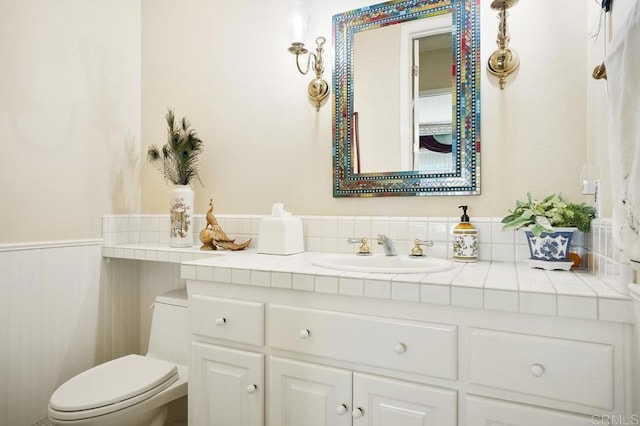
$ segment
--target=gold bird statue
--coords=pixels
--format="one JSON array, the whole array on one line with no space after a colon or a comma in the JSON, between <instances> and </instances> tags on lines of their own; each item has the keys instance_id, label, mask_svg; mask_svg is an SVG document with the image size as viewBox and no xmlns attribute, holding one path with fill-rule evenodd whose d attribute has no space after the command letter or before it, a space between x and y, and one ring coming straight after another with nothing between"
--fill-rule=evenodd
<instances>
[{"instance_id":1,"label":"gold bird statue","mask_svg":"<svg viewBox=\"0 0 640 426\"><path fill-rule=\"evenodd\" d=\"M234 239L230 239L221 228L213 214L213 200L210 198L209 208L206 215L207 226L199 233L199 238L203 245L201 246L200 250L217 250L218 248L230 250L234 251L241 250L249 246L251 239L248 240L240 244L236 244Z\"/></svg>"}]
</instances>

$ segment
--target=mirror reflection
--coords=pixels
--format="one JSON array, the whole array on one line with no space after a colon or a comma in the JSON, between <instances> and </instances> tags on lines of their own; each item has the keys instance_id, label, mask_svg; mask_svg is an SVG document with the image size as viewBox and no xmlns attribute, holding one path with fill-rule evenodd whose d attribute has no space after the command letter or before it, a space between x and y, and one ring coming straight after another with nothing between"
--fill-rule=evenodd
<instances>
[{"instance_id":1,"label":"mirror reflection","mask_svg":"<svg viewBox=\"0 0 640 426\"><path fill-rule=\"evenodd\" d=\"M353 173L390 172L401 170L418 170L426 172L452 171L452 58L451 15L447 14L440 29L433 26L435 20L407 23L359 32L354 35L353 76L354 104Z\"/></svg>"},{"instance_id":2,"label":"mirror reflection","mask_svg":"<svg viewBox=\"0 0 640 426\"><path fill-rule=\"evenodd\" d=\"M414 113L414 137L412 149L413 157L412 169L427 173L440 172L450 172L454 171L453 153L453 141L452 135L453 125L452 71L453 66L452 43L450 28L447 32L414 39L413 97Z\"/></svg>"},{"instance_id":3,"label":"mirror reflection","mask_svg":"<svg viewBox=\"0 0 640 426\"><path fill-rule=\"evenodd\" d=\"M335 105L334 148L334 196L479 194L479 94L477 90L479 54L479 13L473 0L448 0L430 1L409 0L382 3L333 16L336 53L334 80Z\"/></svg>"}]
</instances>

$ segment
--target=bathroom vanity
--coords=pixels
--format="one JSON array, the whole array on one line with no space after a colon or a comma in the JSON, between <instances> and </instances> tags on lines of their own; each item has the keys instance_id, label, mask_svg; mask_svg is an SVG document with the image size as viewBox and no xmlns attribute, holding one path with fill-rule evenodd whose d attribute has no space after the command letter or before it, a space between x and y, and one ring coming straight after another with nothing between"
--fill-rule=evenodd
<instances>
[{"instance_id":1,"label":"bathroom vanity","mask_svg":"<svg viewBox=\"0 0 640 426\"><path fill-rule=\"evenodd\" d=\"M189 385L189 424L296 426L307 425L555 425L562 426L603 424L613 418L631 420L638 409L635 396L632 301L612 290L592 275L534 270L523 264L482 262L456 265L453 270L419 274L370 274L362 272L345 272L314 266L315 252L289 256L267 256L250 251L181 263L182 279L186 279L190 302L191 354Z\"/></svg>"}]
</instances>

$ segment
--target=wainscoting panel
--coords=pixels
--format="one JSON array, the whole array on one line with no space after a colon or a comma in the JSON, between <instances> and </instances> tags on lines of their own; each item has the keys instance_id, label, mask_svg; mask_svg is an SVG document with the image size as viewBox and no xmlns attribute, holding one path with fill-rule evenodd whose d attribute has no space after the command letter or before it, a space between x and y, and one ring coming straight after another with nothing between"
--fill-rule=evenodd
<instances>
[{"instance_id":1,"label":"wainscoting panel","mask_svg":"<svg viewBox=\"0 0 640 426\"><path fill-rule=\"evenodd\" d=\"M51 394L59 385L81 371L120 355L139 351L139 306L138 265L134 262L108 262L101 257L101 240L32 244L0 245L0 425L27 425L42 424L47 417L47 405Z\"/></svg>"}]
</instances>

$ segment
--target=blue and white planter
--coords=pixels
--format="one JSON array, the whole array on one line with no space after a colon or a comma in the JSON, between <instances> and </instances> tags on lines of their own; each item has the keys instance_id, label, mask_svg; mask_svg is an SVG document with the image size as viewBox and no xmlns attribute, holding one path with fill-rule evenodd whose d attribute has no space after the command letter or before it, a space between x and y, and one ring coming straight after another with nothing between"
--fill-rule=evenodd
<instances>
[{"instance_id":1,"label":"blue and white planter","mask_svg":"<svg viewBox=\"0 0 640 426\"><path fill-rule=\"evenodd\" d=\"M530 255L530 261L529 263L531 267L540 268L548 270L560 269L561 270L569 270L574 262L568 259L569 250L574 231L578 228L554 228L554 232L549 233L543 232L538 238L528 229L524 230L527 239Z\"/></svg>"}]
</instances>

